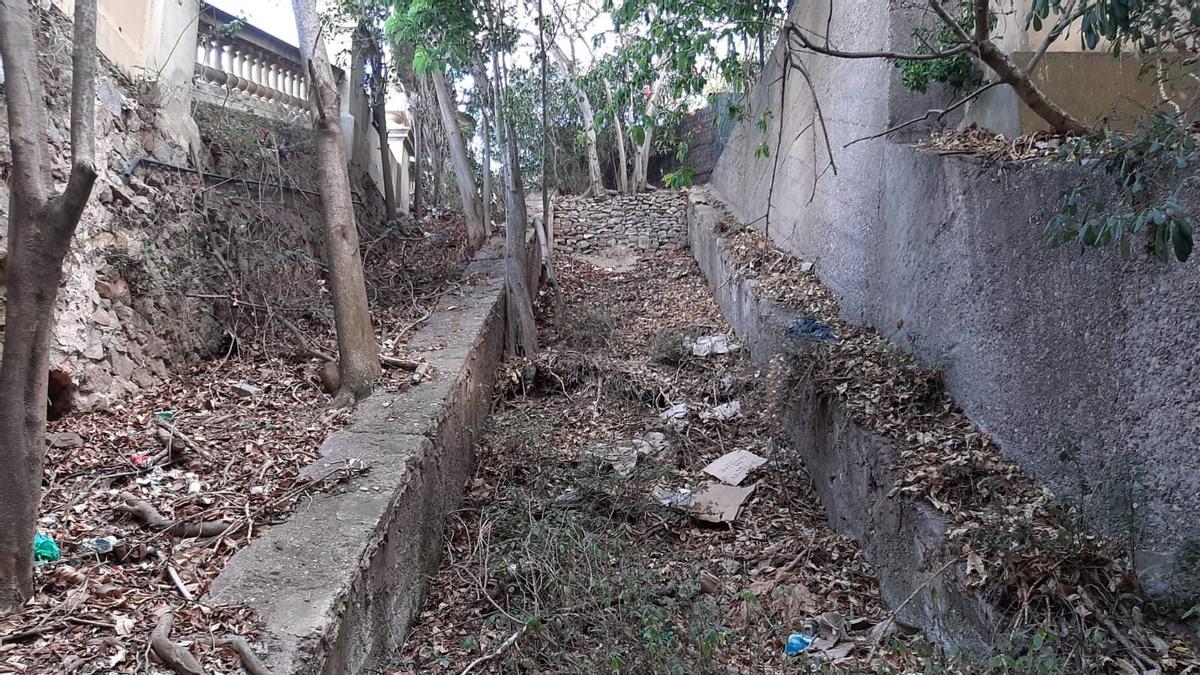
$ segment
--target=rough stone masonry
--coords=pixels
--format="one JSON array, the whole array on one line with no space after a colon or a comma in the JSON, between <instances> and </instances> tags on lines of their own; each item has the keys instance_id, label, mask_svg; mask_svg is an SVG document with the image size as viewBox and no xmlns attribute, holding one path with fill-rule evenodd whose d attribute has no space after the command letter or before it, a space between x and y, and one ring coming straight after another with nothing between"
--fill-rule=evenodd
<instances>
[{"instance_id":1,"label":"rough stone masonry","mask_svg":"<svg viewBox=\"0 0 1200 675\"><path fill-rule=\"evenodd\" d=\"M555 246L558 250L569 253L592 254L622 248L644 253L685 247L687 243L686 195L669 189L645 193L600 198L569 196L556 198L554 205Z\"/></svg>"}]
</instances>

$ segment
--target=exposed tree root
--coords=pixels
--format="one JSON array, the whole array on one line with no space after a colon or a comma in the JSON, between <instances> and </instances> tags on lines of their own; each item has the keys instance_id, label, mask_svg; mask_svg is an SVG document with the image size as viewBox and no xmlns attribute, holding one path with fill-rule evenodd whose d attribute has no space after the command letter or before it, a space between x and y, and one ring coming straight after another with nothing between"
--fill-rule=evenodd
<instances>
[{"instance_id":1,"label":"exposed tree root","mask_svg":"<svg viewBox=\"0 0 1200 675\"><path fill-rule=\"evenodd\" d=\"M245 638L235 635L229 635L222 638L210 639L206 641L216 647L230 649L238 655L242 669L250 675L272 675L271 671L257 656Z\"/></svg>"},{"instance_id":2,"label":"exposed tree root","mask_svg":"<svg viewBox=\"0 0 1200 675\"><path fill-rule=\"evenodd\" d=\"M143 522L152 529L159 531L166 531L173 535L184 538L197 538L218 536L224 533L231 527L231 523L223 520L192 523L172 521L164 516L148 502L137 498L127 492L123 492L119 495L125 503L117 507L118 511L131 515Z\"/></svg>"},{"instance_id":3,"label":"exposed tree root","mask_svg":"<svg viewBox=\"0 0 1200 675\"><path fill-rule=\"evenodd\" d=\"M174 671L180 675L204 675L204 670L196 658L185 648L170 640L170 634L173 627L174 618L172 612L165 612L160 617L150 637L150 645L155 655Z\"/></svg>"}]
</instances>

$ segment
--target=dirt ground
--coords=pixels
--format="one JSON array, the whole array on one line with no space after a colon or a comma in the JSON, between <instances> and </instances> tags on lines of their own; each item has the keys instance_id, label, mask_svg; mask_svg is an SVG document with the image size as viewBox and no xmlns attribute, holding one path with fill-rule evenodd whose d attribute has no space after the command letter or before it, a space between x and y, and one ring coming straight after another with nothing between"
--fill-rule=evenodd
<instances>
[{"instance_id":1,"label":"dirt ground","mask_svg":"<svg viewBox=\"0 0 1200 675\"><path fill-rule=\"evenodd\" d=\"M168 383L125 400L106 411L69 415L50 424L49 431L56 444L48 451L39 531L56 541L61 559L37 566L35 597L21 612L0 617L0 673L169 673L148 652L149 637L161 614L174 615L173 640L191 649L208 673L243 673L232 649L212 647L211 640L233 634L254 643L258 624L246 609L211 607L198 602L233 554L286 515L310 493L328 488L346 476L332 475L322 482L297 482L299 471L314 460L325 437L344 424L346 414L330 415L310 351L336 352L330 324L286 316L304 339L251 307L235 315L239 339L210 360L176 369ZM466 261L460 218L422 223L430 235L422 241L381 239L365 242L364 264L383 355L413 359L403 347L443 294L453 292ZM386 368L381 389L410 387L411 372ZM158 521L128 512L133 505L144 514L152 508Z\"/></svg>"},{"instance_id":2,"label":"dirt ground","mask_svg":"<svg viewBox=\"0 0 1200 675\"><path fill-rule=\"evenodd\" d=\"M731 335L695 263L685 251L644 259L635 267L597 267L581 259L558 259L562 297L542 307L542 350L532 382L512 375L478 455L478 469L463 508L449 520L443 562L408 640L387 666L390 673L526 672L533 673L772 673L836 666L843 672L936 672L927 648L898 634L878 596L873 574L854 542L831 531L803 468L770 439L767 377L754 370L744 349L701 357L684 347L688 338ZM659 500L656 496L717 482L701 471L708 463L733 450L748 450L767 460L740 483L754 489L733 522L712 524ZM788 636L809 629L819 639L800 658L783 654ZM635 466L610 444L642 438ZM674 420L663 419L664 412L682 404L688 407Z\"/></svg>"}]
</instances>

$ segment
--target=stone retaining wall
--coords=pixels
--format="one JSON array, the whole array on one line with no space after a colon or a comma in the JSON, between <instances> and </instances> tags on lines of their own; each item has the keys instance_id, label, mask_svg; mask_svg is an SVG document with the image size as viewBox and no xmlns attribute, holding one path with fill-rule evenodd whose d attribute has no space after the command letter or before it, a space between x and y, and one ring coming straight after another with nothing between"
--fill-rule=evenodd
<instances>
[{"instance_id":1,"label":"stone retaining wall","mask_svg":"<svg viewBox=\"0 0 1200 675\"><path fill-rule=\"evenodd\" d=\"M554 204L555 249L568 253L591 254L618 248L630 249L646 253L683 247L687 244L686 195L673 190L661 190L641 194L613 196L599 199L587 197L569 196L556 198Z\"/></svg>"}]
</instances>

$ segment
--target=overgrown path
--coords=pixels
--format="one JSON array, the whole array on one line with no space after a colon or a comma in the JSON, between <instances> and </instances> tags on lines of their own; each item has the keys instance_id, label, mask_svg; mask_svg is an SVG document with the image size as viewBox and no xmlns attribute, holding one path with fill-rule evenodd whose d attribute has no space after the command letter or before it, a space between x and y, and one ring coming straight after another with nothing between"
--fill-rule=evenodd
<instances>
[{"instance_id":1,"label":"overgrown path","mask_svg":"<svg viewBox=\"0 0 1200 675\"><path fill-rule=\"evenodd\" d=\"M604 270L604 261L564 258L557 262L563 292L556 308L542 307L542 351L534 380L522 380L515 365L478 454L478 467L462 509L449 519L442 564L407 642L388 666L396 673L436 672L656 673L795 672L798 658L834 664L851 672L924 668L917 651L900 648L868 565L853 541L831 532L803 468L770 438L770 388L742 350L699 357L684 346L690 337L731 336L695 264L685 252L673 252ZM711 524L668 503L682 488L697 492L718 481L701 470L713 460L735 450L750 451L768 460L739 483L754 490L731 523ZM786 639L808 627L818 639L801 658L784 655Z\"/></svg>"}]
</instances>

